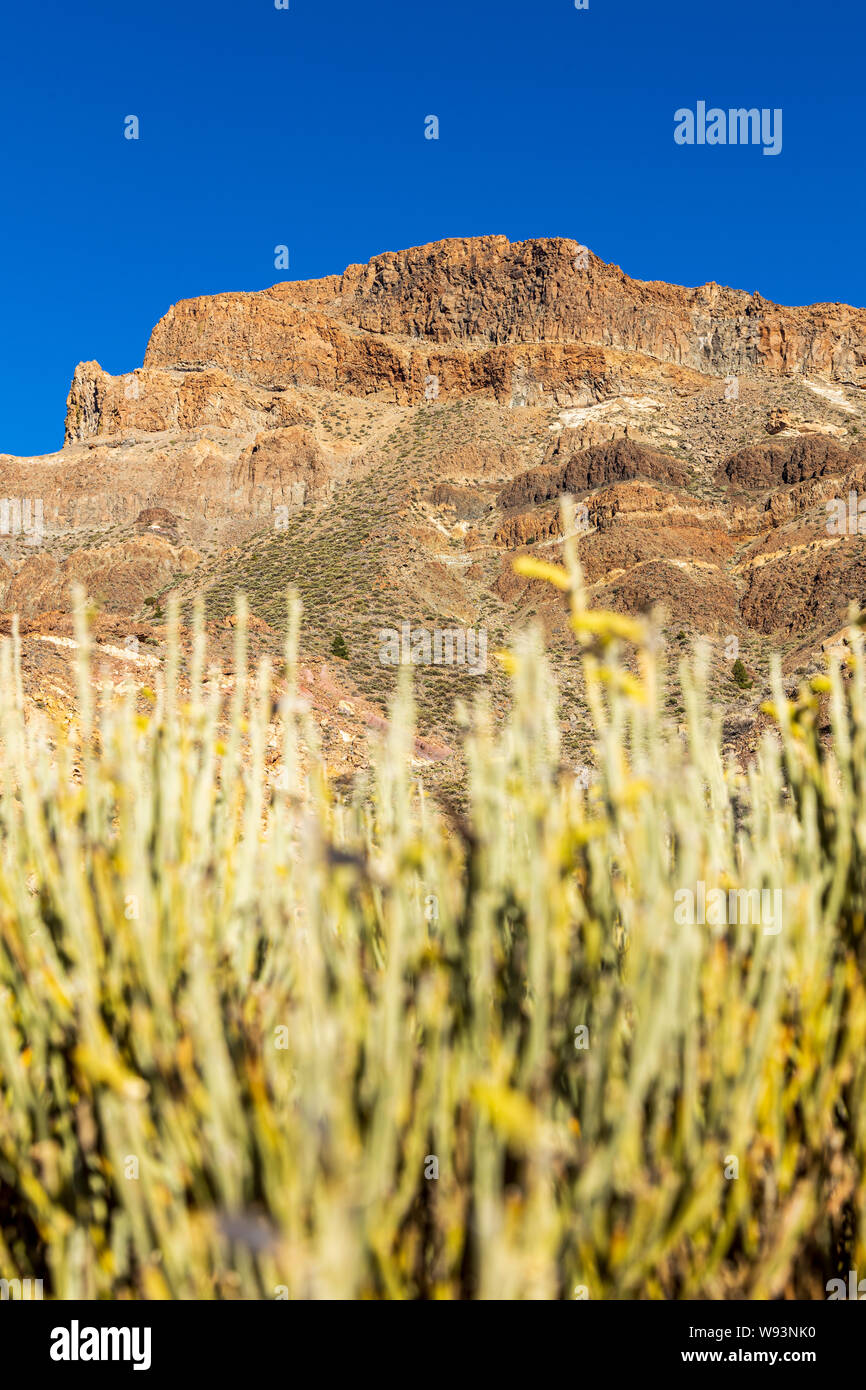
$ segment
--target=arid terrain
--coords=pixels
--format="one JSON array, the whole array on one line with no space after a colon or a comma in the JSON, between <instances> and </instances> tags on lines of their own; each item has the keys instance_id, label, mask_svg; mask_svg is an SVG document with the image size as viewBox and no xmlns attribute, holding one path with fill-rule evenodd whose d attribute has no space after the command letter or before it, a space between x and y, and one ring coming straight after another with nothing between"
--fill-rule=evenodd
<instances>
[{"instance_id":1,"label":"arid terrain","mask_svg":"<svg viewBox=\"0 0 866 1390\"><path fill-rule=\"evenodd\" d=\"M523 551L556 562L562 547L559 496L567 491L578 504L579 551L593 606L638 614L658 607L672 658L699 636L710 641L712 691L731 747L748 752L774 649L792 680L821 663L822 649L842 641L850 602L866 603L866 565L855 505L866 488L866 311L838 304L789 308L711 283L694 289L634 280L567 238L511 243L494 235L387 253L326 279L180 302L155 326L142 367L113 378L92 361L77 366L68 398L64 446L56 453L30 459L0 455L3 496L41 506L42 530L16 526L14 505L0 540L0 603L5 631L19 613L26 694L39 705L73 709L71 599L74 583L83 583L93 604L97 683L104 689L151 687L162 660L167 599L177 593L187 623L193 598L203 596L214 658L230 684L234 592L245 590L252 615L252 654L281 658L287 587L303 598L302 683L335 776L349 775L365 761L368 733L381 728L396 669L381 662L383 629L485 633L486 672L432 663L415 668L420 731L416 759L442 785L458 781L454 700L470 701L481 687L501 709L507 679L493 655L516 627L541 622L563 685L562 747L574 766L588 758L587 727L564 609L550 587L515 575L512 560ZM853 524L829 527L827 503L855 494ZM668 707L680 711L675 659L670 660Z\"/></svg>"}]
</instances>

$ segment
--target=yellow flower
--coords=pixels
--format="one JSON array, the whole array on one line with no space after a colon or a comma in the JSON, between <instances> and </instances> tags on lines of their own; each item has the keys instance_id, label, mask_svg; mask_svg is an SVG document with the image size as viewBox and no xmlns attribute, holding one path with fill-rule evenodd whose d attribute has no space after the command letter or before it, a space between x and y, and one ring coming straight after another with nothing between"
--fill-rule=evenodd
<instances>
[{"instance_id":1,"label":"yellow flower","mask_svg":"<svg viewBox=\"0 0 866 1390\"><path fill-rule=\"evenodd\" d=\"M571 588L571 579L567 571L563 568L538 559L530 555L521 555L514 560L513 568L516 573L528 578L544 580L551 583L565 592Z\"/></svg>"},{"instance_id":2,"label":"yellow flower","mask_svg":"<svg viewBox=\"0 0 866 1390\"><path fill-rule=\"evenodd\" d=\"M640 645L646 641L646 630L643 624L622 614L604 610L585 610L571 617L572 628L579 634L586 634L598 637L603 641L609 641L613 639L621 639Z\"/></svg>"},{"instance_id":3,"label":"yellow flower","mask_svg":"<svg viewBox=\"0 0 866 1390\"><path fill-rule=\"evenodd\" d=\"M512 676L516 675L519 668L519 662L516 656L512 653L506 650L500 650L493 653L494 657L501 665L508 675Z\"/></svg>"}]
</instances>

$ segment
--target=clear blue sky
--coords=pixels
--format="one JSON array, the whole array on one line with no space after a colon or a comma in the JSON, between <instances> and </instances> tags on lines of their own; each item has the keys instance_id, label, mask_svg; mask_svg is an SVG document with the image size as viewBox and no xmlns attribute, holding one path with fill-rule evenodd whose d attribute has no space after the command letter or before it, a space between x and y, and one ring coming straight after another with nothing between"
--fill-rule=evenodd
<instances>
[{"instance_id":1,"label":"clear blue sky","mask_svg":"<svg viewBox=\"0 0 866 1390\"><path fill-rule=\"evenodd\" d=\"M266 0L33 0L5 7L0 26L0 161L3 329L0 344L0 452L40 453L60 446L67 388L76 362L94 358L114 374L140 365L150 329L171 303L185 297L333 273L379 252L455 235L570 236L633 275L695 285L713 279L787 303L838 300L866 304L862 0L807 3L803 0L592 0L584 12L570 0L291 0L288 12ZM759 148L681 147L673 143L674 111L702 100L718 106L783 108L783 153L769 158ZM277 244L290 247L290 271L273 268ZM140 140L124 140L124 117L140 118ZM424 140L424 118L440 118L440 140Z\"/></svg>"}]
</instances>

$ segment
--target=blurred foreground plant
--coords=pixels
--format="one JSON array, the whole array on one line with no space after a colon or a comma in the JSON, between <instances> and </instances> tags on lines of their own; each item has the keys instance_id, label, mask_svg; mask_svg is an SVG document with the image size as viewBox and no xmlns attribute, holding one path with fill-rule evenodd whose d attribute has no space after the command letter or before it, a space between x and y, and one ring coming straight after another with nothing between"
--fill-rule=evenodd
<instances>
[{"instance_id":1,"label":"blurred foreground plant","mask_svg":"<svg viewBox=\"0 0 866 1390\"><path fill-rule=\"evenodd\" d=\"M84 624L80 619L80 722L71 735L25 718L15 649L3 645L0 693L0 1277L45 1277L46 1296L96 1298L546 1298L823 1297L827 1278L866 1262L862 1213L866 1132L866 1001L863 982L866 705L862 643L849 672L828 674L832 744L820 741L813 705L787 706L775 673L780 739L768 735L746 775L723 763L719 721L705 712L703 654L682 665L686 732L665 721L654 633L622 615L589 612L569 544L565 570L520 560L524 573L555 582L570 602L597 739L591 789L561 768L556 687L536 636L524 637L506 659L514 677L513 713L501 728L480 698L467 737L470 812L453 829L411 776L412 705L405 681L369 776L348 801L331 788L296 687L298 609L292 608L280 716L283 774L271 782L264 760L275 685L266 666L247 679L242 603L228 721L218 681L208 676L199 614L189 684L180 694L175 636L149 719L137 713L132 699L98 716L92 708ZM675 895L696 885L783 890L785 919L775 935L748 921L678 925Z\"/></svg>"}]
</instances>

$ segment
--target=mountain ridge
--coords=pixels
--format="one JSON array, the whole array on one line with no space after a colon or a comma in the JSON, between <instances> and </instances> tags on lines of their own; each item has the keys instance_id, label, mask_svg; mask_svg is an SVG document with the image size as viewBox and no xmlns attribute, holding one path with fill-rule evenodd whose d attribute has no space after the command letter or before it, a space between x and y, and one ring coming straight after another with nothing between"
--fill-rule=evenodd
<instances>
[{"instance_id":1,"label":"mountain ridge","mask_svg":"<svg viewBox=\"0 0 866 1390\"><path fill-rule=\"evenodd\" d=\"M238 588L250 596L260 650L277 654L287 584L305 598L307 660L352 698L383 706L394 680L376 657L379 628L485 626L498 644L516 627L540 621L557 660L569 670L569 639L561 605L537 584L514 576L512 558L526 550L554 560L562 543L558 498L565 490L579 498L587 522L578 545L593 604L633 612L664 608L669 637L700 636L714 643L717 695L724 709L754 722L772 644L780 647L791 671L820 659L821 645L842 628L850 600L866 603L860 537L828 534L825 509L866 477L866 311L846 305L784 306L712 283L694 289L632 279L569 238L447 240L374 257L335 276L179 301L154 326L141 368L113 377L96 363L79 363L70 388L64 447L31 459L0 455L3 491L42 502L46 535L36 548L23 536L0 538L0 608L19 613L30 631L51 625L82 581L113 630L148 631L156 651L167 597L202 598L214 631L226 632ZM422 729L447 745L454 741L453 699L474 688L464 672L417 671ZM754 676L752 691L732 687L724 645L735 641ZM497 701L502 681L492 669L484 680Z\"/></svg>"},{"instance_id":2,"label":"mountain ridge","mask_svg":"<svg viewBox=\"0 0 866 1390\"><path fill-rule=\"evenodd\" d=\"M281 282L263 291L225 293L182 300L170 308L153 329L138 378L189 408L189 392L165 373L223 371L236 382L268 390L310 386L361 396L379 394L397 404L419 404L435 376L440 392L490 391L498 401L517 403L529 392L536 403L548 395L559 405L586 405L615 392L624 368L614 355L634 353L673 368L708 375L808 372L866 387L866 312L847 305L778 306L763 297L709 283L693 289L633 279L571 240L554 238L512 243L502 236L448 240L379 256L322 280ZM66 442L100 434L104 414L118 428L135 427L145 411L127 393L127 377L111 378L92 362L77 367L68 404Z\"/></svg>"}]
</instances>

